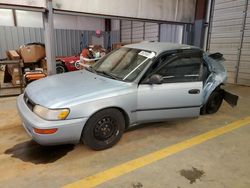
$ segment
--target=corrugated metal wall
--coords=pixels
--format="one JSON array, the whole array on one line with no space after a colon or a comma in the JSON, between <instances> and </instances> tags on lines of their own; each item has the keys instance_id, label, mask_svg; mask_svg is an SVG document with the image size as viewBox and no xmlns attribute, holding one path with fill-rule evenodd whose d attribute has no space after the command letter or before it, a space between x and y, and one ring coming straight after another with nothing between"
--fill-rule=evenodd
<instances>
[{"instance_id":1,"label":"corrugated metal wall","mask_svg":"<svg viewBox=\"0 0 250 188\"><path fill-rule=\"evenodd\" d=\"M161 24L160 27L160 41L163 42L167 42L182 43L183 35L183 25L164 24Z\"/></svg>"},{"instance_id":2,"label":"corrugated metal wall","mask_svg":"<svg viewBox=\"0 0 250 188\"><path fill-rule=\"evenodd\" d=\"M169 24L163 24L146 22L122 20L121 23L121 41L127 43L134 43L142 41L156 41L167 42L182 43L184 26L183 25Z\"/></svg>"},{"instance_id":3,"label":"corrugated metal wall","mask_svg":"<svg viewBox=\"0 0 250 188\"><path fill-rule=\"evenodd\" d=\"M191 24L184 24L183 27L183 34L182 43L184 44L193 45L193 38L194 26Z\"/></svg>"},{"instance_id":4,"label":"corrugated metal wall","mask_svg":"<svg viewBox=\"0 0 250 188\"><path fill-rule=\"evenodd\" d=\"M89 31L71 30L66 30L56 29L55 32L55 50L56 56L68 56L76 54L80 52L81 50L81 46L80 44L83 39L82 37L86 37L84 39L88 44L89 40Z\"/></svg>"},{"instance_id":5,"label":"corrugated metal wall","mask_svg":"<svg viewBox=\"0 0 250 188\"><path fill-rule=\"evenodd\" d=\"M128 43L132 43L132 21L121 20L121 29L120 27L121 33L121 42Z\"/></svg>"},{"instance_id":6,"label":"corrugated metal wall","mask_svg":"<svg viewBox=\"0 0 250 188\"><path fill-rule=\"evenodd\" d=\"M44 40L44 38L43 29L39 28L32 28L18 27L4 26L0 26L0 58L5 58L6 56L6 50L11 50L16 49L20 46L27 43L36 42L43 42Z\"/></svg>"},{"instance_id":7,"label":"corrugated metal wall","mask_svg":"<svg viewBox=\"0 0 250 188\"><path fill-rule=\"evenodd\" d=\"M19 27L5 26L0 26L0 58L6 58L6 50L11 50L16 49L20 46L24 44L35 42L40 42L44 43L44 29L40 28ZM92 44L92 38L95 34L95 31L74 30L56 29L55 32L55 46L56 56L67 56L74 55L80 52L82 48L83 48L85 44ZM110 38L111 44L115 43L120 41L120 37L119 31L112 31L110 34ZM104 44L105 49L107 46L107 35L103 32L104 37L100 38L101 42L101 43L105 43Z\"/></svg>"},{"instance_id":8,"label":"corrugated metal wall","mask_svg":"<svg viewBox=\"0 0 250 188\"><path fill-rule=\"evenodd\" d=\"M144 24L145 24L144 22L134 21L132 23L132 42L136 43L137 42L143 41L145 38L145 33L144 28L145 28Z\"/></svg>"},{"instance_id":9,"label":"corrugated metal wall","mask_svg":"<svg viewBox=\"0 0 250 188\"><path fill-rule=\"evenodd\" d=\"M121 42L130 43L134 43L139 42L144 40L149 41L159 41L159 24L157 23L142 22L138 21L133 21L121 20Z\"/></svg>"},{"instance_id":10,"label":"corrugated metal wall","mask_svg":"<svg viewBox=\"0 0 250 188\"><path fill-rule=\"evenodd\" d=\"M114 43L116 43L120 42L120 31L118 30L113 30L115 31L105 32L104 33L104 48L109 49L107 48L112 47L113 42Z\"/></svg>"},{"instance_id":11,"label":"corrugated metal wall","mask_svg":"<svg viewBox=\"0 0 250 188\"><path fill-rule=\"evenodd\" d=\"M160 34L159 28L159 24L157 23L152 23L146 22L145 25L145 40L148 41L157 41L161 40L158 38L160 38L159 34Z\"/></svg>"},{"instance_id":12,"label":"corrugated metal wall","mask_svg":"<svg viewBox=\"0 0 250 188\"><path fill-rule=\"evenodd\" d=\"M250 35L250 9L248 4L248 0L215 0L213 8L213 12L210 32L209 35L209 42L208 49L211 53L215 52L219 52L223 53L226 59L225 64L228 74L228 83L236 83L246 85L250 85Z\"/></svg>"}]
</instances>

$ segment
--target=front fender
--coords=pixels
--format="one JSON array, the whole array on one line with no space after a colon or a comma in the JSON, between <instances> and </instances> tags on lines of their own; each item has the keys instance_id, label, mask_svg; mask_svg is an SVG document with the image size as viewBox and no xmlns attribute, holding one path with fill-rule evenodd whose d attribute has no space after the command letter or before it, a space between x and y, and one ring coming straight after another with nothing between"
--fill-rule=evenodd
<instances>
[{"instance_id":1,"label":"front fender","mask_svg":"<svg viewBox=\"0 0 250 188\"><path fill-rule=\"evenodd\" d=\"M118 108L123 110L127 115L129 119L129 122L132 123L135 121L135 114L130 112L137 108L136 107L137 102L136 101L137 97L136 92L132 92L127 94L114 96L106 98L102 98L97 100L82 103L75 105L70 108L70 114L68 117L69 119L76 118L88 118L90 117L97 112L103 109L108 108Z\"/></svg>"}]
</instances>

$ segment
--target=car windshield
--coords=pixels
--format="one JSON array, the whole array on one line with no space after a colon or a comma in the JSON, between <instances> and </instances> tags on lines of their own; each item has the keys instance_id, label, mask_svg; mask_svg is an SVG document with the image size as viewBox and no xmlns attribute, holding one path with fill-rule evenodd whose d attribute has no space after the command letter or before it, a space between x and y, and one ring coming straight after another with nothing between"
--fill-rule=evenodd
<instances>
[{"instance_id":1,"label":"car windshield","mask_svg":"<svg viewBox=\"0 0 250 188\"><path fill-rule=\"evenodd\" d=\"M123 47L119 49L112 52L97 62L89 69L98 74L115 79L130 82L134 80L146 66L149 62L155 55L155 53L153 52L146 51L142 50Z\"/></svg>"}]
</instances>

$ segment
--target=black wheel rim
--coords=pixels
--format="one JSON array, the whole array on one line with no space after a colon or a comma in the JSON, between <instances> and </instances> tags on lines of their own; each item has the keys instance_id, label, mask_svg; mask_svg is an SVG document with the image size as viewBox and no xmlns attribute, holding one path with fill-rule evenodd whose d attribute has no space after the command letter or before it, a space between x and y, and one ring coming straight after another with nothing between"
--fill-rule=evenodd
<instances>
[{"instance_id":1,"label":"black wheel rim","mask_svg":"<svg viewBox=\"0 0 250 188\"><path fill-rule=\"evenodd\" d=\"M97 140L102 141L108 142L113 140L113 139L117 135L118 127L114 118L110 117L105 117L103 118L97 122L94 128L94 136Z\"/></svg>"}]
</instances>

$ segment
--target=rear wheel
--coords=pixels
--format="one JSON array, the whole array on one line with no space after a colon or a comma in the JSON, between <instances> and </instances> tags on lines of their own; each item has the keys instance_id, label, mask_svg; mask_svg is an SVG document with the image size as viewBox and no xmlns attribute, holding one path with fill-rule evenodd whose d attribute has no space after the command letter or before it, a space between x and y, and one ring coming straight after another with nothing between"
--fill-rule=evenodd
<instances>
[{"instance_id":1,"label":"rear wheel","mask_svg":"<svg viewBox=\"0 0 250 188\"><path fill-rule=\"evenodd\" d=\"M59 74L67 72L67 70L65 66L62 62L58 62L57 60L56 67L56 73Z\"/></svg>"},{"instance_id":2,"label":"rear wheel","mask_svg":"<svg viewBox=\"0 0 250 188\"><path fill-rule=\"evenodd\" d=\"M101 150L109 148L116 144L120 139L124 131L125 127L125 122L123 114L118 110L113 108L109 108L111 109L105 109L98 112L91 117L87 122L84 128L81 139L87 146L95 150Z\"/></svg>"},{"instance_id":3,"label":"rear wheel","mask_svg":"<svg viewBox=\"0 0 250 188\"><path fill-rule=\"evenodd\" d=\"M219 109L222 103L223 99L223 94L221 90L216 90L212 92L206 104L203 108L202 110L204 114L204 112L207 114L211 114L216 113Z\"/></svg>"}]
</instances>

